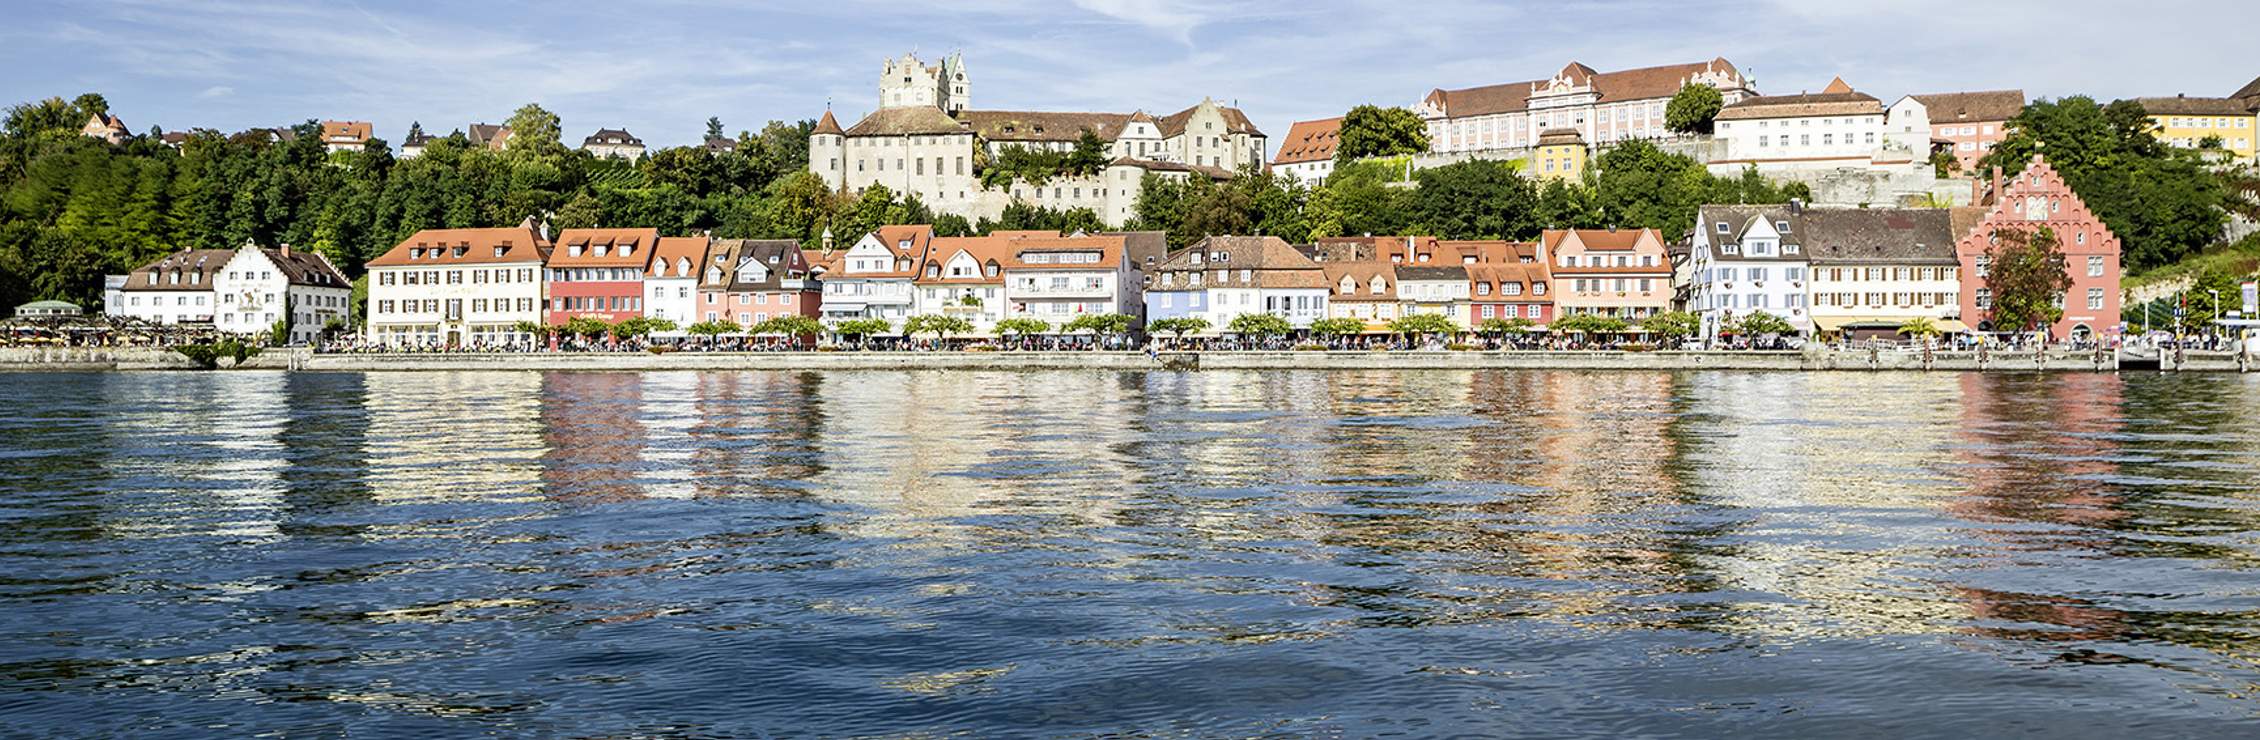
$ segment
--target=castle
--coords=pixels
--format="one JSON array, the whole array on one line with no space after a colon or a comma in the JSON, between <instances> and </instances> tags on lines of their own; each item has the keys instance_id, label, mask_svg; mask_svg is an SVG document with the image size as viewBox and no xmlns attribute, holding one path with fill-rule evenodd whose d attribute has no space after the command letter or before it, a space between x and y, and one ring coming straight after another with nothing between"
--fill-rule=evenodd
<instances>
[{"instance_id":1,"label":"castle","mask_svg":"<svg viewBox=\"0 0 2260 740\"><path fill-rule=\"evenodd\" d=\"M1013 201L1057 209L1089 208L1115 227L1128 221L1144 176L1227 178L1242 167L1261 166L1267 150L1266 138L1241 111L1209 99L1172 114L985 110L970 108L970 79L960 55L954 54L929 67L911 53L882 63L879 107L849 127L842 127L829 109L811 135L809 168L834 189L857 193L874 185L916 195L937 213L957 214L971 220L996 217ZM1086 130L1105 143L1108 163L1097 174L1051 176L1040 184L1021 180L992 188L981 183L979 170L985 162L1011 148L1072 151Z\"/></svg>"}]
</instances>

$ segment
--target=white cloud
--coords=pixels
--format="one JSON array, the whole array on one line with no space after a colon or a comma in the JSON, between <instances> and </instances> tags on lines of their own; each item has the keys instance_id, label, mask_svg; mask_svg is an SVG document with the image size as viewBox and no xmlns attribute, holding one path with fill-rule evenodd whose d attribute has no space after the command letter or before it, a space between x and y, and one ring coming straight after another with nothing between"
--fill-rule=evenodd
<instances>
[{"instance_id":1,"label":"white cloud","mask_svg":"<svg viewBox=\"0 0 2260 740\"><path fill-rule=\"evenodd\" d=\"M218 85L214 85L206 88L197 94L197 98L207 99L218 98L233 95L235 91L233 87Z\"/></svg>"}]
</instances>

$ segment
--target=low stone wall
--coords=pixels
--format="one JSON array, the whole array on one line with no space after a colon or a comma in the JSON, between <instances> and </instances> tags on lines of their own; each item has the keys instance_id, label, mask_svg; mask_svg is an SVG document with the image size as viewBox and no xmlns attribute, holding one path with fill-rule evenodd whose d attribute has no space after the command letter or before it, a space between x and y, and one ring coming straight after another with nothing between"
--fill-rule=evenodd
<instances>
[{"instance_id":1,"label":"low stone wall","mask_svg":"<svg viewBox=\"0 0 2260 740\"><path fill-rule=\"evenodd\" d=\"M55 347L0 347L0 370L41 371L137 370L154 369L195 369L194 363L178 353L168 349L144 347Z\"/></svg>"}]
</instances>

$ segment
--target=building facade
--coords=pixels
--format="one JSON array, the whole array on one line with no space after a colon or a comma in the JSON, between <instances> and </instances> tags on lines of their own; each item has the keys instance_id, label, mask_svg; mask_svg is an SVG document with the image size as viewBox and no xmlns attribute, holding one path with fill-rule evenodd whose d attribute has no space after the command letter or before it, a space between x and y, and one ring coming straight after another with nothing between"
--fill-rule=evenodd
<instances>
[{"instance_id":1,"label":"building facade","mask_svg":"<svg viewBox=\"0 0 2260 740\"><path fill-rule=\"evenodd\" d=\"M1468 328L1468 319L1471 315L1469 298L1473 287L1467 267L1463 264L1444 263L1421 265L1402 265L1395 267L1401 315L1431 314L1445 316L1462 328Z\"/></svg>"},{"instance_id":2,"label":"building facade","mask_svg":"<svg viewBox=\"0 0 2260 740\"><path fill-rule=\"evenodd\" d=\"M935 237L913 283L913 315L949 315L972 323L975 334L989 335L997 321L1005 317L1007 311L1005 270L1012 258L1006 239L991 235L987 237Z\"/></svg>"},{"instance_id":3,"label":"building facade","mask_svg":"<svg viewBox=\"0 0 2260 740\"><path fill-rule=\"evenodd\" d=\"M1753 312L1765 312L1785 320L1800 333L1811 332L1813 325L1808 303L1809 259L1803 245L1814 236L1804 221L1808 210L1799 205L1707 205L1699 209L1697 222L1690 236L1687 309L1703 319L1703 340L1712 341Z\"/></svg>"},{"instance_id":4,"label":"building facade","mask_svg":"<svg viewBox=\"0 0 2260 740\"><path fill-rule=\"evenodd\" d=\"M630 228L622 229L567 229L556 235L545 266L544 322L550 325L561 325L575 318L586 317L610 323L643 315L645 272L659 239L656 228Z\"/></svg>"},{"instance_id":5,"label":"building facade","mask_svg":"<svg viewBox=\"0 0 2260 740\"><path fill-rule=\"evenodd\" d=\"M373 135L373 124L365 121L326 121L320 123L323 147L330 152L351 152L363 150Z\"/></svg>"},{"instance_id":6,"label":"building facade","mask_svg":"<svg viewBox=\"0 0 2260 740\"><path fill-rule=\"evenodd\" d=\"M811 133L809 167L832 188L856 192L880 184L897 193L914 194L936 211L974 219L998 217L1006 206L1016 202L1058 209L1089 208L1109 225L1126 222L1145 174L1173 177L1204 176L1224 180L1238 167L1265 162L1266 138L1243 112L1208 99L1174 114L977 110L965 105L962 60L930 68L909 56L883 65L880 107L845 129L828 110ZM981 181L981 167L1013 149L1058 152L1073 151L1087 131L1100 140L1107 164L1094 173L1061 173L1038 184L1021 179L995 186Z\"/></svg>"},{"instance_id":7,"label":"building facade","mask_svg":"<svg viewBox=\"0 0 2260 740\"><path fill-rule=\"evenodd\" d=\"M1465 265L1471 286L1468 313L1464 320L1469 327L1479 327L1486 321L1523 319L1542 327L1554 319L1554 304L1550 293L1552 280L1548 264L1543 261L1528 262L1481 262Z\"/></svg>"},{"instance_id":8,"label":"building facade","mask_svg":"<svg viewBox=\"0 0 2260 740\"><path fill-rule=\"evenodd\" d=\"M1059 326L1083 315L1123 314L1142 319L1145 313L1141 270L1134 260L1126 258L1125 237L1117 235L1062 237L1046 234L1005 237L1012 260L1006 269L1006 317L1033 317Z\"/></svg>"},{"instance_id":9,"label":"building facade","mask_svg":"<svg viewBox=\"0 0 2260 740\"><path fill-rule=\"evenodd\" d=\"M1543 231L1539 250L1551 260L1550 270L1555 287L1556 316L1599 315L1634 321L1668 310L1674 297L1673 265L1660 233L1652 229L1626 230L1575 229Z\"/></svg>"},{"instance_id":10,"label":"building facade","mask_svg":"<svg viewBox=\"0 0 2260 740\"><path fill-rule=\"evenodd\" d=\"M1963 279L1959 287L1959 313L1981 331L2012 332L2028 328L2000 326L1991 321L1992 297L1984 282L1991 264L1990 252L2003 232L2035 233L2044 227L2056 237L2071 277L2071 286L2059 300L2065 314L2048 330L2053 337L2107 338L2122 334L2121 243L2118 237L2093 213L2040 154L2034 154L2021 171L1994 185L1991 201L1980 209L1976 225L1958 236L1955 253Z\"/></svg>"},{"instance_id":11,"label":"building facade","mask_svg":"<svg viewBox=\"0 0 2260 740\"><path fill-rule=\"evenodd\" d=\"M2243 159L2254 158L2260 129L2260 96L2219 98L2178 96L2137 98L2148 114L2154 136L2170 145L2187 148L2199 148L2217 140L2219 148Z\"/></svg>"},{"instance_id":12,"label":"building facade","mask_svg":"<svg viewBox=\"0 0 2260 740\"><path fill-rule=\"evenodd\" d=\"M645 153L644 143L638 138L622 129L600 129L583 140L580 149L600 158L609 158L633 161L640 159Z\"/></svg>"},{"instance_id":13,"label":"building facade","mask_svg":"<svg viewBox=\"0 0 2260 740\"><path fill-rule=\"evenodd\" d=\"M1706 84L1718 89L1727 105L1755 95L1754 83L1721 57L1709 61L1602 73L1573 61L1549 79L1453 90L1433 89L1415 109L1428 124L1432 151L1442 153L1533 148L1543 133L1553 129L1574 129L1584 141L1600 146L1630 139L1655 139L1673 136L1664 123L1665 104L1685 84Z\"/></svg>"},{"instance_id":14,"label":"building facade","mask_svg":"<svg viewBox=\"0 0 2260 740\"><path fill-rule=\"evenodd\" d=\"M2026 95L2020 90L1985 91L1907 95L1896 102L1886 111L1886 126L1889 137L1903 141L1914 151L1950 151L1955 160L1957 170L1964 174L1976 172L1978 161L2007 136L2008 121L2023 110Z\"/></svg>"},{"instance_id":15,"label":"building facade","mask_svg":"<svg viewBox=\"0 0 2260 740\"><path fill-rule=\"evenodd\" d=\"M687 327L700 321L700 280L706 269L710 239L702 237L659 237L642 280L644 292L643 312L646 317L667 320L677 325L675 330L655 332L653 336L674 337L685 336Z\"/></svg>"},{"instance_id":16,"label":"building facade","mask_svg":"<svg viewBox=\"0 0 2260 740\"><path fill-rule=\"evenodd\" d=\"M1529 170L1531 174L1548 179L1579 181L1585 170L1590 150L1576 129L1552 129L1542 133L1536 144Z\"/></svg>"},{"instance_id":17,"label":"building facade","mask_svg":"<svg viewBox=\"0 0 2260 740\"><path fill-rule=\"evenodd\" d=\"M821 280L823 291L819 315L828 325L855 319L885 319L899 328L903 320L912 315L914 300L914 281L934 239L931 225L887 226L862 236L846 250L823 250L808 256L813 274ZM825 246L832 244L827 231Z\"/></svg>"},{"instance_id":18,"label":"building facade","mask_svg":"<svg viewBox=\"0 0 2260 740\"><path fill-rule=\"evenodd\" d=\"M814 319L821 317L822 287L798 242L791 240L714 240L708 247L705 267L698 288L697 314L702 321L732 321L748 332L761 323L784 316L802 316Z\"/></svg>"},{"instance_id":19,"label":"building facade","mask_svg":"<svg viewBox=\"0 0 2260 740\"><path fill-rule=\"evenodd\" d=\"M529 220L513 228L433 229L418 232L366 264L368 285L366 337L371 343L387 346L464 347L532 344L536 337L520 330L520 325L544 323L544 265L549 245Z\"/></svg>"},{"instance_id":20,"label":"building facade","mask_svg":"<svg viewBox=\"0 0 2260 740\"><path fill-rule=\"evenodd\" d=\"M1328 316L1327 300L1331 287L1323 267L1277 237L1212 236L1169 255L1162 262L1146 294L1148 320L1175 317L1199 317L1209 322L1211 334L1226 332L1231 319L1244 314L1271 313L1287 320L1292 327L1305 330L1311 321Z\"/></svg>"},{"instance_id":21,"label":"building facade","mask_svg":"<svg viewBox=\"0 0 2260 740\"><path fill-rule=\"evenodd\" d=\"M1339 134L1342 116L1310 121L1298 121L1291 125L1270 165L1270 172L1292 178L1308 187L1323 183L1333 170L1335 153L1339 143Z\"/></svg>"},{"instance_id":22,"label":"building facade","mask_svg":"<svg viewBox=\"0 0 2260 740\"><path fill-rule=\"evenodd\" d=\"M1953 251L1954 236L1951 214L1944 209L1860 208L1807 209L1795 222L1803 228L1802 238L1810 267L1810 302L1814 329L1822 335L1852 339L1875 338L1896 339L1902 326L1916 319L1927 319L1941 332L1950 334L1966 331L1957 299L1961 273Z\"/></svg>"},{"instance_id":23,"label":"building facade","mask_svg":"<svg viewBox=\"0 0 2260 740\"><path fill-rule=\"evenodd\" d=\"M105 289L105 315L134 319L161 324L212 324L217 302L216 285L225 265L235 257L234 251L218 249L191 249L175 252L130 272L121 279L111 278L117 287Z\"/></svg>"},{"instance_id":24,"label":"building facade","mask_svg":"<svg viewBox=\"0 0 2260 740\"><path fill-rule=\"evenodd\" d=\"M1927 144L1919 151L1885 137L1884 108L1876 98L1854 90L1839 77L1818 93L1748 98L1723 107L1713 123L1721 155L1707 164L1714 175L1731 176L1752 165L1762 172L1855 168L1868 169L1917 163L1928 152Z\"/></svg>"},{"instance_id":25,"label":"building facade","mask_svg":"<svg viewBox=\"0 0 2260 740\"><path fill-rule=\"evenodd\" d=\"M239 334L269 333L278 321L287 321L286 335L290 344L318 342L325 327L332 320L343 321L350 313L352 283L322 255L288 247L269 248L246 245L238 250L214 277L214 323L220 331Z\"/></svg>"}]
</instances>

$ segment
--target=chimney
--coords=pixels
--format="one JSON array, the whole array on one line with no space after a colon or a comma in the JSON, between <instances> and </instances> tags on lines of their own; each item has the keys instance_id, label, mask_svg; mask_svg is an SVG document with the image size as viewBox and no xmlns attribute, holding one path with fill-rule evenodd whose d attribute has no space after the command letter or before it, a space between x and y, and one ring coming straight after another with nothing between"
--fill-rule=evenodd
<instances>
[{"instance_id":1,"label":"chimney","mask_svg":"<svg viewBox=\"0 0 2260 740\"><path fill-rule=\"evenodd\" d=\"M1415 244L1415 237L1407 236L1405 239L1405 256L1404 260L1406 264L1412 264L1417 262L1417 258Z\"/></svg>"},{"instance_id":2,"label":"chimney","mask_svg":"<svg viewBox=\"0 0 2260 740\"><path fill-rule=\"evenodd\" d=\"M1793 198L1789 202L1789 210L1792 215L1801 215L1803 210L1804 204L1801 199Z\"/></svg>"},{"instance_id":3,"label":"chimney","mask_svg":"<svg viewBox=\"0 0 2260 740\"><path fill-rule=\"evenodd\" d=\"M280 244L280 253L285 260L292 258L292 250L290 245L286 242Z\"/></svg>"},{"instance_id":4,"label":"chimney","mask_svg":"<svg viewBox=\"0 0 2260 740\"><path fill-rule=\"evenodd\" d=\"M2000 200L2003 183L2003 170L1999 165L1995 165L1992 169L1991 176L1991 190L1988 195L1987 204Z\"/></svg>"}]
</instances>

